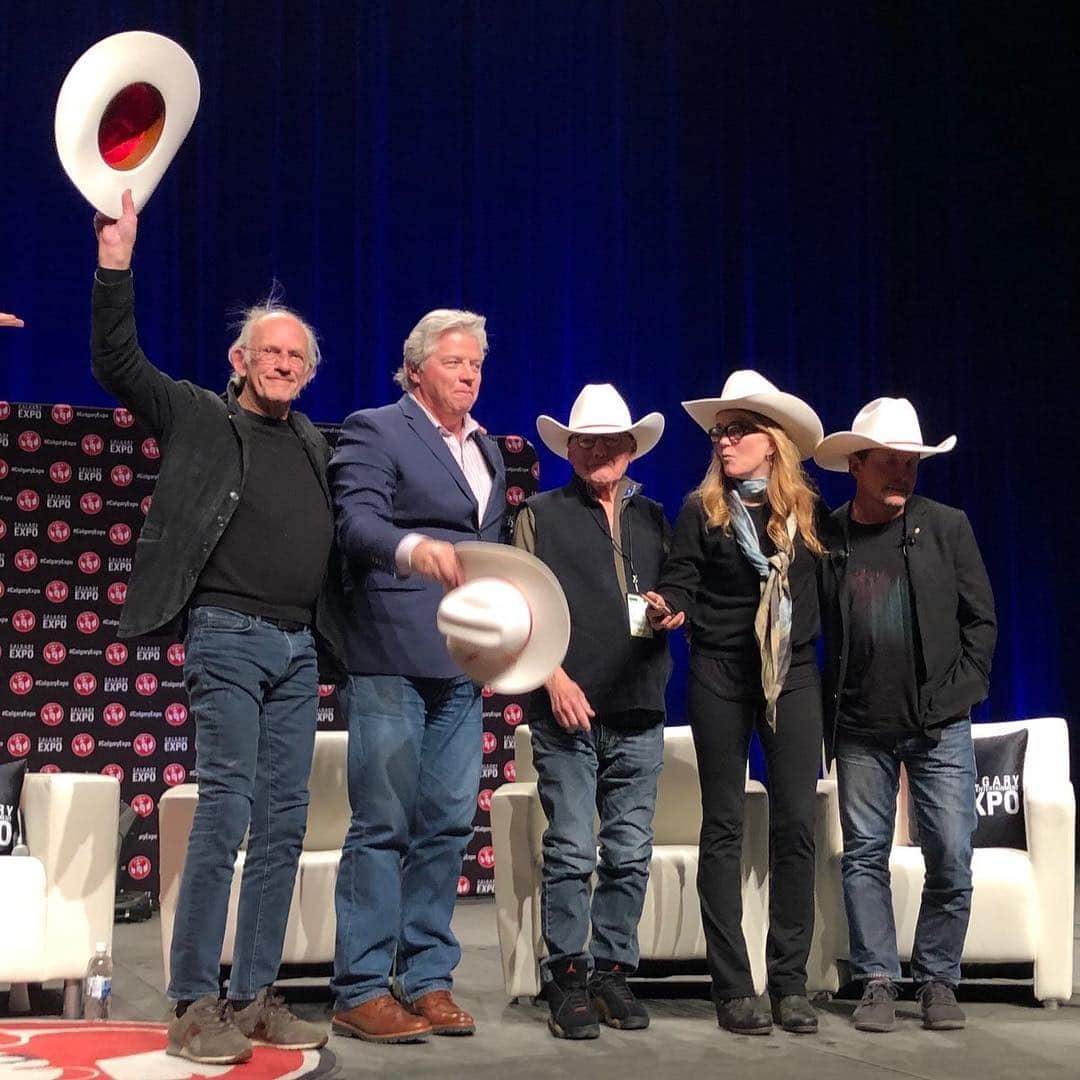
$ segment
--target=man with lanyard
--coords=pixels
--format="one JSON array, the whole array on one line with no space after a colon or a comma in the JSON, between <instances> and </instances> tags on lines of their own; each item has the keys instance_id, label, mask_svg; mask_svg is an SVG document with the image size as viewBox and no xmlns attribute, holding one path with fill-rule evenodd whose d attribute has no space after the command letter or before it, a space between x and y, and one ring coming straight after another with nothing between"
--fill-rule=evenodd
<instances>
[{"instance_id":1,"label":"man with lanyard","mask_svg":"<svg viewBox=\"0 0 1080 1080\"><path fill-rule=\"evenodd\" d=\"M570 462L575 475L565 487L529 498L516 521L514 544L544 560L562 584L571 612L571 639L563 664L533 696L530 709L533 754L541 802L549 823L543 838L542 929L548 953L542 964L542 979L550 1010L549 1028L557 1038L597 1038L600 1019L614 1028L641 1029L649 1025L649 1015L626 984L638 963L637 929L648 879L658 778L662 766L666 684L671 666L666 634L649 629L643 592L656 587L671 532L661 505L640 495L640 486L624 476L630 461L654 448L663 432L664 418L655 411L633 424L626 404L612 385L586 385L574 403L568 426L541 415L536 428L547 447ZM589 886L595 869L599 881L590 903ZM599 834L594 836L593 819L599 811Z\"/></svg>"},{"instance_id":2,"label":"man with lanyard","mask_svg":"<svg viewBox=\"0 0 1080 1080\"><path fill-rule=\"evenodd\" d=\"M823 468L852 473L855 497L832 514L828 556L822 561L822 613L826 638L826 749L836 758L843 839L842 876L849 927L851 975L865 982L864 994L852 1018L857 1029L874 1032L890 1031L895 1023L896 981L900 974L889 874L900 765L905 765L926 873L911 962L925 1028L938 1031L964 1027L965 1016L954 998L970 911L972 838L976 826L974 757L969 710L986 697L997 626L991 587L967 516L961 511L913 494L919 459L952 450L954 435L935 446L924 445L917 415L907 399L878 398L859 411L850 431L835 433L822 441L814 457Z\"/></svg>"},{"instance_id":3,"label":"man with lanyard","mask_svg":"<svg viewBox=\"0 0 1080 1080\"><path fill-rule=\"evenodd\" d=\"M92 358L94 376L144 423L164 448L152 505L141 532L119 633L121 637L168 632L187 620L184 676L196 729L199 798L188 846L172 938L169 996L178 1002L169 1029L168 1052L201 1063L230 1064L251 1058L252 1040L291 1049L317 1048L327 1041L323 1030L293 1016L271 986L277 974L307 817L308 783L316 728L320 661L332 679L340 652L341 619L331 563L333 524L326 473L330 447L307 418L290 407L320 362L314 331L294 313L270 302L249 310L228 356L233 372L226 394L219 395L158 371L141 351L136 333L131 262L138 224L130 191L124 192L118 220L97 216L98 262L93 293ZM219 968L235 858L250 825L227 1001L219 1001Z\"/></svg>"}]
</instances>

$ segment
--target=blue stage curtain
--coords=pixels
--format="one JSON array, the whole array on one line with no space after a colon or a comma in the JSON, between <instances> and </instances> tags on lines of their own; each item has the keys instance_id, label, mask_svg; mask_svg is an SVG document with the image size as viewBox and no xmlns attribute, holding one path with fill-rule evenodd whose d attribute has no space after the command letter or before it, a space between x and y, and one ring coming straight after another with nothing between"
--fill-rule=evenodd
<instances>
[{"instance_id":1,"label":"blue stage curtain","mask_svg":"<svg viewBox=\"0 0 1080 1080\"><path fill-rule=\"evenodd\" d=\"M539 411L564 417L583 382L615 381L637 415L657 407L669 421L664 441L632 471L673 515L706 466L709 443L679 408L680 399L717 393L731 369L752 365L817 407L828 430L844 429L864 401L882 394L911 396L932 442L957 431L958 450L923 467L920 490L969 511L996 589L1001 627L987 719L1075 712L1080 677L1067 640L1080 622L1074 560L1077 241L1076 39L1067 4L719 2L479 0L98 2L13 5L0 32L0 128L4 157L0 226L0 308L22 314L28 329L0 332L4 398L105 404L88 371L88 297L94 250L89 209L62 173L51 142L55 96L66 70L93 41L123 29L153 29L179 40L197 61L203 101L191 136L142 216L136 266L141 337L149 354L169 372L210 385L225 383L229 315L279 284L321 333L326 362L302 404L319 421L392 399L401 341L420 313L437 306L466 306L487 314L493 343L477 416L493 431L530 434ZM848 480L827 475L821 485L831 503L848 497ZM566 466L544 453L544 486L563 482ZM672 720L683 717L683 668L672 681Z\"/></svg>"}]
</instances>

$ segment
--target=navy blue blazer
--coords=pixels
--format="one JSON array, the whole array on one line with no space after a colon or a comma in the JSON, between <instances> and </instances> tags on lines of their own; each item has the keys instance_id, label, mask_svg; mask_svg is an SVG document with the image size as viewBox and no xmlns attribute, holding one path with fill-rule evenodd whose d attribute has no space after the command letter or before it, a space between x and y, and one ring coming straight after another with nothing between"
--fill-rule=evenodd
<instances>
[{"instance_id":1,"label":"navy blue blazer","mask_svg":"<svg viewBox=\"0 0 1080 1080\"><path fill-rule=\"evenodd\" d=\"M400 541L411 532L454 543L465 540L504 541L508 535L505 468L496 439L478 433L475 437L493 473L493 485L482 522L478 520L478 505L464 475L427 414L408 394L392 405L354 412L345 421L327 472L335 506L336 532L343 558L346 608L345 660L349 673L444 678L460 675L436 626L436 610L444 592L441 586L416 573L404 579L396 574L395 553Z\"/></svg>"}]
</instances>

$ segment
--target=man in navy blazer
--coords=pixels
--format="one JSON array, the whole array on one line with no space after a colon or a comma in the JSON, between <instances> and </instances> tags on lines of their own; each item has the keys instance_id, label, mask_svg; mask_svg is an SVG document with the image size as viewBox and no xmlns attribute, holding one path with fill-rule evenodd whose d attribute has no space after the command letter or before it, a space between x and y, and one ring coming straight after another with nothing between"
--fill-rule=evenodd
<instances>
[{"instance_id":1,"label":"man in navy blazer","mask_svg":"<svg viewBox=\"0 0 1080 1080\"><path fill-rule=\"evenodd\" d=\"M348 778L352 820L343 848L336 890L335 1032L377 1042L415 1041L429 1034L471 1035L475 1022L451 997L452 973L460 959L460 947L450 927L462 859L472 833L482 748L481 688L456 667L436 626L436 610L444 592L464 582L463 570L453 545L462 540L505 540L505 471L497 445L470 415L479 391L487 345L484 318L469 312L439 309L424 316L405 341L403 363L394 379L406 392L396 404L352 413L346 420L328 473L335 502L337 535L345 561L347 679L340 692L349 723ZM394 971L396 997L389 992Z\"/></svg>"}]
</instances>

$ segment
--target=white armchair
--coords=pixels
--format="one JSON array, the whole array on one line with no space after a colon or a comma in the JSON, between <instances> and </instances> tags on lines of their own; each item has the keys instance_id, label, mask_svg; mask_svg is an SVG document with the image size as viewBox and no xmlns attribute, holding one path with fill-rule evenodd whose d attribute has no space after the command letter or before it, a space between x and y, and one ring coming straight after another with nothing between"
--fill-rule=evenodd
<instances>
[{"instance_id":1,"label":"white armchair","mask_svg":"<svg viewBox=\"0 0 1080 1080\"><path fill-rule=\"evenodd\" d=\"M1072 995L1074 891L1075 797L1069 778L1068 728L1064 719L1058 717L972 725L974 740L1026 728L1029 733L1023 769L1023 790L1028 849L978 848L974 851L972 911L961 962L968 964L1032 963L1034 998L1051 1007ZM809 966L813 989L834 990L839 980L835 961L848 958L847 926L840 881L841 836L835 787L823 801L818 823L817 879L818 917L825 930L815 935ZM902 775L890 868L900 960L910 960L925 871L921 850L910 842L906 776Z\"/></svg>"},{"instance_id":2,"label":"white armchair","mask_svg":"<svg viewBox=\"0 0 1080 1080\"><path fill-rule=\"evenodd\" d=\"M317 732L310 781L310 799L306 833L291 902L282 957L282 964L328 964L333 961L336 929L334 894L342 844L351 818L347 789L347 732ZM168 790L159 802L161 939L166 987L170 978L170 950L181 877L198 796L197 785L185 784ZM241 849L235 864L221 964L232 964L238 900L245 855Z\"/></svg>"},{"instance_id":3,"label":"white armchair","mask_svg":"<svg viewBox=\"0 0 1080 1080\"><path fill-rule=\"evenodd\" d=\"M696 758L690 728L667 728L664 741L664 766L660 778L654 826L655 840L644 907L638 928L641 960L704 960L706 950L696 883L701 810ZM515 734L516 782L499 787L493 795L491 808L498 932L506 994L512 998L536 995L540 991L539 962L544 953L540 922L540 875L543 833L547 823L537 792L529 729L522 725ZM768 799L762 784L747 780L742 869L743 924L756 991L764 991L768 893Z\"/></svg>"},{"instance_id":4,"label":"white armchair","mask_svg":"<svg viewBox=\"0 0 1080 1080\"><path fill-rule=\"evenodd\" d=\"M81 981L97 942L111 944L114 915L120 787L116 780L101 775L66 773L27 773L21 799L28 854L0 858L0 981L12 985L11 1001L16 1010L28 1008L25 983L64 980L64 1014L70 1018L80 1015Z\"/></svg>"}]
</instances>

